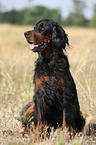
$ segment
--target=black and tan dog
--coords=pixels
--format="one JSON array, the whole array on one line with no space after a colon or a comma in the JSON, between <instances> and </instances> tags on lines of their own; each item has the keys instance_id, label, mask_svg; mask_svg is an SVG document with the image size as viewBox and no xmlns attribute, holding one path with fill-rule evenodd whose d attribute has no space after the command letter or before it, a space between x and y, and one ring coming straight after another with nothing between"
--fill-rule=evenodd
<instances>
[{"instance_id":1,"label":"black and tan dog","mask_svg":"<svg viewBox=\"0 0 96 145\"><path fill-rule=\"evenodd\" d=\"M77 132L81 132L84 126L85 122L85 120L82 115L80 111L80 108L77 96L77 93L75 84L70 72L70 68L69 63L67 57L64 53L65 50L66 52L66 45L69 45L68 38L67 34L65 32L61 26L56 22L52 20L48 19L45 19L40 21L35 25L34 30L31 30L24 33L26 39L30 45L30 49L34 52L38 52L38 58L36 62L34 77L35 93L33 98L33 102L27 104L23 109L21 113L21 116L25 116L25 118L22 117L22 123L25 128L26 132L30 126L30 121L28 122L27 118L31 116L33 116L33 120L36 127L36 131L40 130L41 124L43 126L47 125L56 129L57 127L61 127L65 128L66 126L70 131L71 129Z\"/></svg>"}]
</instances>

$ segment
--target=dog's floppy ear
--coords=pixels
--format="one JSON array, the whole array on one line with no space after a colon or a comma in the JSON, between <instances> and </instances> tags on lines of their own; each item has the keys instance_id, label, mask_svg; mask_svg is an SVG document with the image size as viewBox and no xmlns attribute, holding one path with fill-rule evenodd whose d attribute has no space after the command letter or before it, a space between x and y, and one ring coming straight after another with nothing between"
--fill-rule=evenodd
<instances>
[{"instance_id":1,"label":"dog's floppy ear","mask_svg":"<svg viewBox=\"0 0 96 145\"><path fill-rule=\"evenodd\" d=\"M61 49L59 48L65 49L67 44L69 47L68 36L63 29L58 23L54 23L53 25L52 36L52 43L53 47L57 48L55 49Z\"/></svg>"}]
</instances>

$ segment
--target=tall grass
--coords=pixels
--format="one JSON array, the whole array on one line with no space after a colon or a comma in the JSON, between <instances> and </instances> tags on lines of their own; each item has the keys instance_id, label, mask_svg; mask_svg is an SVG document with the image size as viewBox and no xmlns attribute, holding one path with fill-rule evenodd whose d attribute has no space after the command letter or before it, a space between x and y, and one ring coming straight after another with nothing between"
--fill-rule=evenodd
<instances>
[{"instance_id":1,"label":"tall grass","mask_svg":"<svg viewBox=\"0 0 96 145\"><path fill-rule=\"evenodd\" d=\"M78 137L68 143L64 137L65 136L60 129L51 132L51 135L49 139L45 136L44 139L41 138L37 140L34 140L34 133L27 138L23 138L20 132L22 132L21 123L18 118L19 118L20 111L24 105L28 102L32 100L34 92L33 79L34 65L37 55L29 50L29 45L27 44L23 34L27 30L33 29L31 26L19 26L4 24L0 24L0 144L7 144L11 145L24 144L43 144L41 145L50 144L54 144L61 145L66 144L79 145L83 144L85 145L90 144L95 145L96 138L93 136L87 138L86 133L83 133L82 136ZM69 36L70 43L70 47L68 50L67 54L70 64L71 68L71 72L75 81L77 87L79 102L80 102L81 110L86 118L87 119L87 123L96 121L96 59L96 29L78 28L65 28L65 29Z\"/></svg>"}]
</instances>

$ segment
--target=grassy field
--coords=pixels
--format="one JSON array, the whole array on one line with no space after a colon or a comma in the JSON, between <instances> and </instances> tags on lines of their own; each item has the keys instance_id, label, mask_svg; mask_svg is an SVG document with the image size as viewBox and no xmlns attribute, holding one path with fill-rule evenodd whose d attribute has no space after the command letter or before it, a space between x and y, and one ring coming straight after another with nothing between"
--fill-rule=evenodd
<instances>
[{"instance_id":1,"label":"grassy field","mask_svg":"<svg viewBox=\"0 0 96 145\"><path fill-rule=\"evenodd\" d=\"M27 30L29 30L33 27L29 26L17 26L5 24L0 24L0 144L5 145L38 145L36 144L44 145L48 144L49 145L62 145L66 144L73 145L96 145L96 136L86 136L86 127L85 128L83 133L79 137L75 137L72 141L66 142L66 135L64 136L63 132L58 129L56 131L52 131L49 139L45 136L43 140L41 136L41 138L36 140L34 138L34 133L27 138L22 137L21 132L22 132L21 123L18 118L20 118L20 112L23 106L27 104L27 102L31 101L34 93L33 90L34 89L33 82L34 63L38 55L30 51L29 46L26 42L23 33ZM70 44L71 45L67 53L71 68L71 72L76 83L81 110L86 118L86 126L87 126L89 122L96 122L96 29L80 28L65 28L66 32L69 36Z\"/></svg>"}]
</instances>

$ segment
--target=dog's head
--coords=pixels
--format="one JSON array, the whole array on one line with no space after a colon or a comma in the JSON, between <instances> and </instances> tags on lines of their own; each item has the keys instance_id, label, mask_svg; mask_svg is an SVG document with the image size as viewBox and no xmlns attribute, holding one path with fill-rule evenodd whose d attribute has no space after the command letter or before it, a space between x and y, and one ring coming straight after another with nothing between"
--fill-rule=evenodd
<instances>
[{"instance_id":1,"label":"dog's head","mask_svg":"<svg viewBox=\"0 0 96 145\"><path fill-rule=\"evenodd\" d=\"M25 36L28 42L29 43L31 44L30 47L31 50L35 52L40 52L41 50L41 52L47 48L48 50L48 46L50 48L51 46L54 50L55 49L61 50L66 48L66 45L69 45L68 38L67 34L65 32L61 26L56 22L52 20L48 19L45 19L40 21L34 26L34 30L31 30L24 33Z\"/></svg>"}]
</instances>

